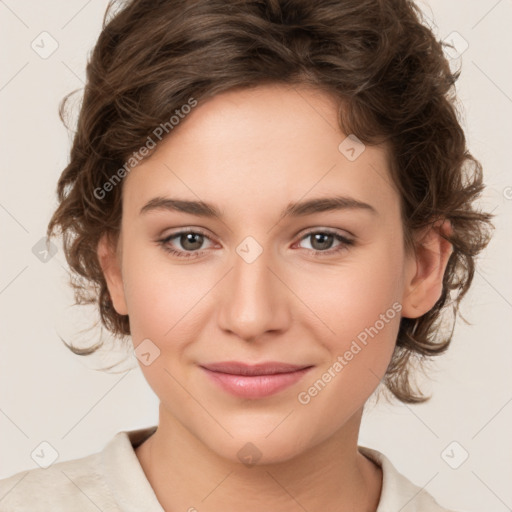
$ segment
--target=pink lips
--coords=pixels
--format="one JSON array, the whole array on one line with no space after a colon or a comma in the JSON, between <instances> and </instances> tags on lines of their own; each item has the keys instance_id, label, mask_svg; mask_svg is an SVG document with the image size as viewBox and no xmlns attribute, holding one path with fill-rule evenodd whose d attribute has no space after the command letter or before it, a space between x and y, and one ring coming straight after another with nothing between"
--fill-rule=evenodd
<instances>
[{"instance_id":1,"label":"pink lips","mask_svg":"<svg viewBox=\"0 0 512 512\"><path fill-rule=\"evenodd\" d=\"M261 398L272 395L281 391L299 381L312 366L301 366L275 362L270 362L253 365L232 361L234 362L222 362L203 365L201 367L210 378L224 390L238 397L252 399Z\"/></svg>"}]
</instances>

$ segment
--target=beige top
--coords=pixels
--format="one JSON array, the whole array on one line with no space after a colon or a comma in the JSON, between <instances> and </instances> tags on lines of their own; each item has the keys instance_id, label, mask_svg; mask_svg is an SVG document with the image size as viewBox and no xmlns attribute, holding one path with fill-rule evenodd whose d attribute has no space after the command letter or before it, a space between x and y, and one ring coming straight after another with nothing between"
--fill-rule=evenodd
<instances>
[{"instance_id":1,"label":"beige top","mask_svg":"<svg viewBox=\"0 0 512 512\"><path fill-rule=\"evenodd\" d=\"M118 432L101 451L81 458L55 463L47 468L37 468L17 473L0 481L0 512L143 512L164 512L139 462L134 449L152 434L157 426L142 429ZM389 460L381 452L360 446L359 451L382 467L383 475L383 483L377 512L453 512L440 506L428 493L412 483L396 470Z\"/></svg>"}]
</instances>

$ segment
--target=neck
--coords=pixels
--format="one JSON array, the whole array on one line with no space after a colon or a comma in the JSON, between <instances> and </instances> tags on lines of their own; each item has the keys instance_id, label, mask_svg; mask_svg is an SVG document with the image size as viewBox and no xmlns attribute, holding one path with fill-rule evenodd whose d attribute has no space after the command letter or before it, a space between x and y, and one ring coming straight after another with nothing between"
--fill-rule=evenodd
<instances>
[{"instance_id":1,"label":"neck","mask_svg":"<svg viewBox=\"0 0 512 512\"><path fill-rule=\"evenodd\" d=\"M219 512L272 510L276 512L288 512L292 510L317 510L343 512L375 512L380 496L382 477L381 469L357 451L357 439L362 412L358 411L340 431L321 443L289 460L270 464L249 466L224 458L207 447L161 407L159 424L155 433L135 450L144 472L164 510L181 510Z\"/></svg>"}]
</instances>

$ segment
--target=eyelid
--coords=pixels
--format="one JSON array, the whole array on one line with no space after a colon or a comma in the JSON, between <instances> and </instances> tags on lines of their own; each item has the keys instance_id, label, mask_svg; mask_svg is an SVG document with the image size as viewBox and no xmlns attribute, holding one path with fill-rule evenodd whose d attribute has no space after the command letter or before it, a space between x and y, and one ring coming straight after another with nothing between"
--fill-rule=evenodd
<instances>
[{"instance_id":1,"label":"eyelid","mask_svg":"<svg viewBox=\"0 0 512 512\"><path fill-rule=\"evenodd\" d=\"M311 228L307 228L299 232L295 237L299 237L299 241L310 235L317 233L321 233L330 234L339 237L348 241L354 242L356 237L353 234L346 230L339 230L334 228L320 227L313 227Z\"/></svg>"},{"instance_id":2,"label":"eyelid","mask_svg":"<svg viewBox=\"0 0 512 512\"><path fill-rule=\"evenodd\" d=\"M175 230L168 232L164 235L163 235L158 238L165 239L170 238L179 235L193 232L194 233L202 235L206 237L211 240L212 236L205 230L201 228L192 226L183 226L185 227L176 228Z\"/></svg>"}]
</instances>

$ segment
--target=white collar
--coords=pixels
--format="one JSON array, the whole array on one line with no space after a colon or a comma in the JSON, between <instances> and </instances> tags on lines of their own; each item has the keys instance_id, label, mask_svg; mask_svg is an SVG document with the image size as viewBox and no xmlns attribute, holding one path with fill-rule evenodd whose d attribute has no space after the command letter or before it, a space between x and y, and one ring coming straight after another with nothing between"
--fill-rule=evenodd
<instances>
[{"instance_id":1,"label":"white collar","mask_svg":"<svg viewBox=\"0 0 512 512\"><path fill-rule=\"evenodd\" d=\"M115 498L125 512L165 512L158 501L153 489L150 484L135 453L135 448L156 431L157 425L136 430L118 432L110 442L106 445L101 454L104 476ZM410 481L398 471L387 457L377 450L362 446L358 446L359 452L382 467L383 479L381 493L378 507L376 512L451 512L439 505L424 489L417 486ZM136 481L136 485L131 484Z\"/></svg>"}]
</instances>

